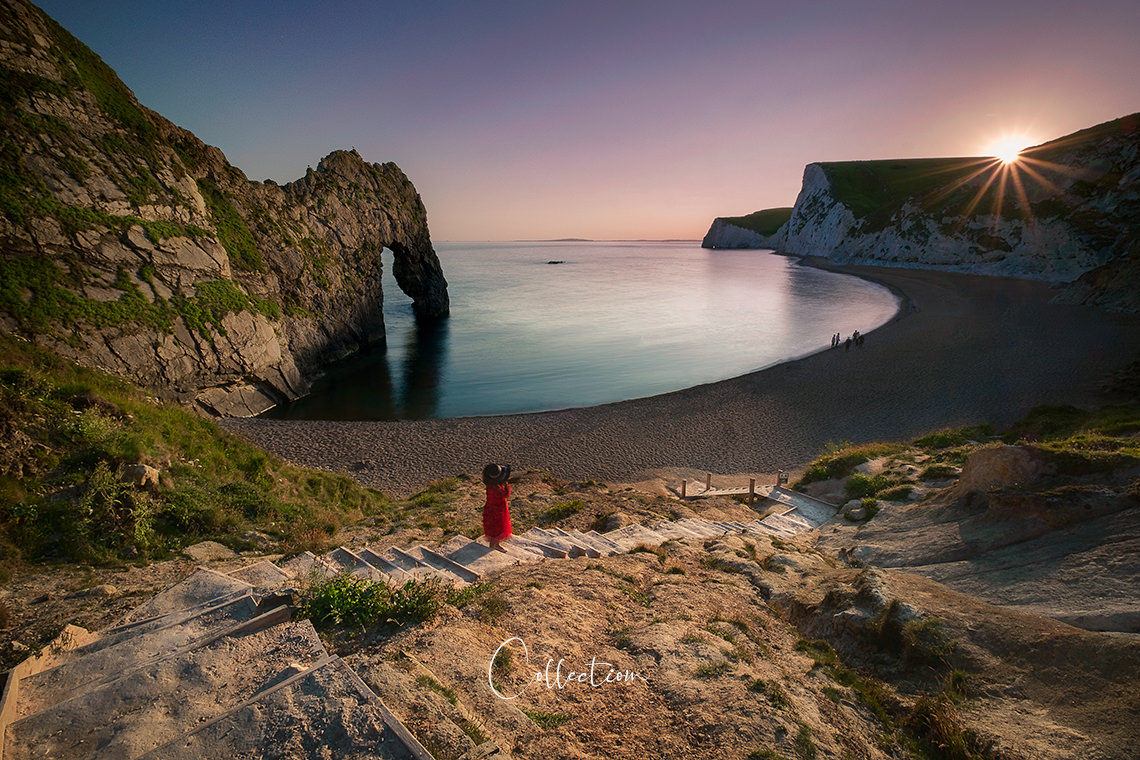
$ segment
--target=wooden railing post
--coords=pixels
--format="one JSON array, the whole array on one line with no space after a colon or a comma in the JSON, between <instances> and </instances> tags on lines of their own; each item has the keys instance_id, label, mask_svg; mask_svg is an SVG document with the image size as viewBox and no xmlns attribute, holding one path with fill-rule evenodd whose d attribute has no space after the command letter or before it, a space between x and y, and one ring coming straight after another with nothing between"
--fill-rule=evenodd
<instances>
[{"instance_id":1,"label":"wooden railing post","mask_svg":"<svg viewBox=\"0 0 1140 760\"><path fill-rule=\"evenodd\" d=\"M711 490L711 473L706 474L706 490Z\"/></svg>"},{"instance_id":2,"label":"wooden railing post","mask_svg":"<svg viewBox=\"0 0 1140 760\"><path fill-rule=\"evenodd\" d=\"M686 498L687 480L682 480L681 486L681 490L680 494L682 499Z\"/></svg>"},{"instance_id":3,"label":"wooden railing post","mask_svg":"<svg viewBox=\"0 0 1140 760\"><path fill-rule=\"evenodd\" d=\"M755 478L750 478L749 483L749 498L748 503L750 507L754 504L755 496L756 482Z\"/></svg>"}]
</instances>

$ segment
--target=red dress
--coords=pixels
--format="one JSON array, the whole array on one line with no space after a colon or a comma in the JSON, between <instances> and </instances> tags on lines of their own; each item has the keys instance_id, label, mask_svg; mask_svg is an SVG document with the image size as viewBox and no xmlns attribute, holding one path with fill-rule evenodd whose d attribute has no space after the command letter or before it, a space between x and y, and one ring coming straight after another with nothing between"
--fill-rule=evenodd
<instances>
[{"instance_id":1,"label":"red dress","mask_svg":"<svg viewBox=\"0 0 1140 760\"><path fill-rule=\"evenodd\" d=\"M508 504L507 500L511 492L509 483L504 485L486 486L486 500L482 516L484 533L489 540L502 541L511 537L512 533Z\"/></svg>"}]
</instances>

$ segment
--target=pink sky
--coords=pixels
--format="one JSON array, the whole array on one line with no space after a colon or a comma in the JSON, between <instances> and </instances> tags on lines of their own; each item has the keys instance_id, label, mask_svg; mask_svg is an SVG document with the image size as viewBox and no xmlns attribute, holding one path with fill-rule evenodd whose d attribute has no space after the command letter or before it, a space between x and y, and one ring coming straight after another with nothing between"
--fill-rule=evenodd
<instances>
[{"instance_id":1,"label":"pink sky","mask_svg":"<svg viewBox=\"0 0 1140 760\"><path fill-rule=\"evenodd\" d=\"M1034 144L1140 110L1140 4L1134 0L1048 1L1028 0L763 2L740 0L582 0L575 2L419 0L415 2L266 0L154 3L149 0L44 0L40 6L104 58L146 105L218 147L252 179L294 180L334 149L355 147L367 161L399 163L422 194L435 240L701 238L714 218L794 203L805 163L823 161L983 154L1003 135L1018 134Z\"/></svg>"}]
</instances>

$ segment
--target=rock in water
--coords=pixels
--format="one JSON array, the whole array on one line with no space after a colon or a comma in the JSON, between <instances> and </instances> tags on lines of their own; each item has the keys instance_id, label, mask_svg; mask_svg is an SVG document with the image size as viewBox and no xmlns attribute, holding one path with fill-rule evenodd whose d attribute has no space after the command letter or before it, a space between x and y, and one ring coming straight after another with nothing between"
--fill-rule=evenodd
<instances>
[{"instance_id":1,"label":"rock in water","mask_svg":"<svg viewBox=\"0 0 1140 760\"><path fill-rule=\"evenodd\" d=\"M25 335L72 359L129 378L165 398L181 400L216 415L248 416L305 394L323 364L384 340L381 250L394 251L394 276L422 319L444 318L449 312L448 287L430 239L423 202L410 181L394 163L367 163L354 151L334 151L299 180L286 184L250 181L217 150L143 106L102 60L36 7L21 0L0 0L6 39L0 51L6 90L0 170L9 179L0 187L2 279L19 298L0 300L0 328Z\"/></svg>"}]
</instances>

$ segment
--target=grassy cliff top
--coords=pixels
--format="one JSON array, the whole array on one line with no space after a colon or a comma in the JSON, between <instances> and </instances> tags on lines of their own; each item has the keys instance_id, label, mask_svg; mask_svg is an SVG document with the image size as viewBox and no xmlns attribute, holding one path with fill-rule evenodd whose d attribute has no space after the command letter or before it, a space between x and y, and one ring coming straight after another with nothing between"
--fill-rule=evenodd
<instances>
[{"instance_id":1,"label":"grassy cliff top","mask_svg":"<svg viewBox=\"0 0 1140 760\"><path fill-rule=\"evenodd\" d=\"M832 186L835 197L847 206L857 218L870 217L888 208L893 211L912 198L917 198L964 181L994 159L986 158L931 158L927 159L908 159L819 163Z\"/></svg>"},{"instance_id":2,"label":"grassy cliff top","mask_svg":"<svg viewBox=\"0 0 1140 760\"><path fill-rule=\"evenodd\" d=\"M723 217L723 221L732 225L753 231L760 235L767 236L773 235L784 224L790 219L792 211L791 207L783 207L760 210L747 215L736 217Z\"/></svg>"},{"instance_id":3,"label":"grassy cliff top","mask_svg":"<svg viewBox=\"0 0 1140 760\"><path fill-rule=\"evenodd\" d=\"M903 205L913 200L928 214L957 215L996 209L1003 214L1018 214L1018 197L1026 180L1005 181L1005 166L993 157L959 157L830 162L819 163L831 186L834 197L848 207L857 219L862 219L864 232L882 228ZM1023 150L1026 168L1018 174L1034 179L1043 176L1053 191L1050 196L1066 195L1069 206L1114 188L1121 177L1121 166L1140 135L1140 114L1133 114ZM1046 197L1031 200L1034 216L1047 217L1068 211Z\"/></svg>"}]
</instances>

